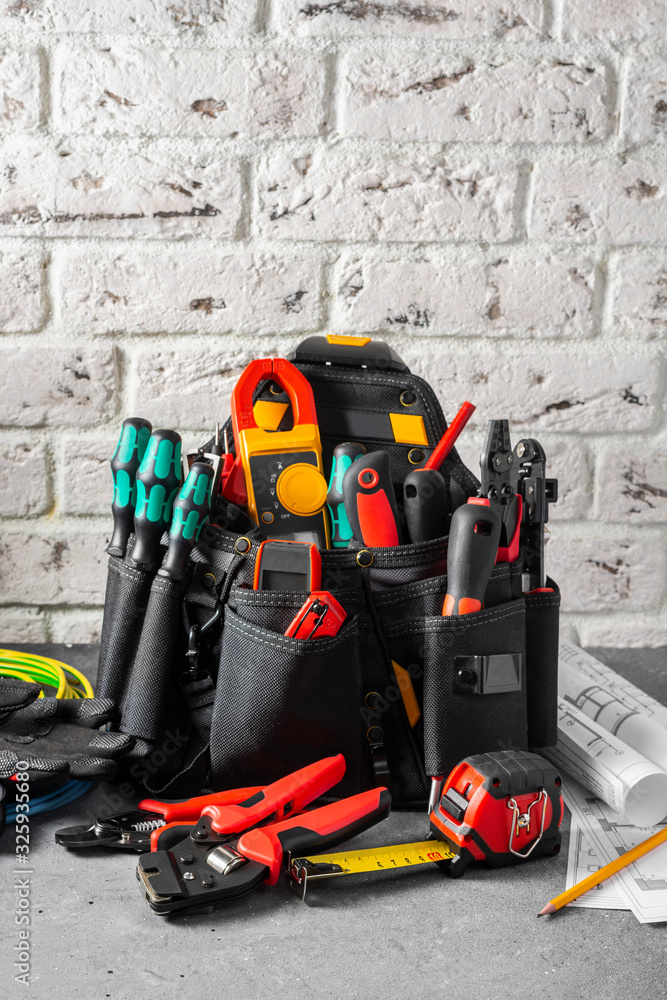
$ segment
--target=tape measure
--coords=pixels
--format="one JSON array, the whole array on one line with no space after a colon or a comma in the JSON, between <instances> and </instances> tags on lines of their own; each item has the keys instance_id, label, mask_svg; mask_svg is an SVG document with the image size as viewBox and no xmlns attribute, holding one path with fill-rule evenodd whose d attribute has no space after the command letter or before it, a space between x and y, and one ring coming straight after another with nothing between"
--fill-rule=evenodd
<instances>
[{"instance_id":1,"label":"tape measure","mask_svg":"<svg viewBox=\"0 0 667 1000\"><path fill-rule=\"evenodd\" d=\"M427 840L419 842L345 852L319 855L308 858L291 859L288 871L289 882L301 900L305 899L308 881L347 875L382 871L446 861L454 857L454 853L447 841L437 840Z\"/></svg>"}]
</instances>

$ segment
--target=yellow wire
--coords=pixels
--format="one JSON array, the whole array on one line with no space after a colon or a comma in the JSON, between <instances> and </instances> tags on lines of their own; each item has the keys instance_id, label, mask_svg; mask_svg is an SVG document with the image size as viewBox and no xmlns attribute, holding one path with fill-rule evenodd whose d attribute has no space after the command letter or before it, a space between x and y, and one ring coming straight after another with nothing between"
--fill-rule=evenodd
<instances>
[{"instance_id":1,"label":"yellow wire","mask_svg":"<svg viewBox=\"0 0 667 1000\"><path fill-rule=\"evenodd\" d=\"M94 695L92 686L88 680L81 672L59 660L34 654L0 648L0 676L11 676L41 685L46 684L56 688L56 697L69 699L76 698L92 698ZM67 674L74 679L70 683ZM45 696L42 689L40 697Z\"/></svg>"}]
</instances>

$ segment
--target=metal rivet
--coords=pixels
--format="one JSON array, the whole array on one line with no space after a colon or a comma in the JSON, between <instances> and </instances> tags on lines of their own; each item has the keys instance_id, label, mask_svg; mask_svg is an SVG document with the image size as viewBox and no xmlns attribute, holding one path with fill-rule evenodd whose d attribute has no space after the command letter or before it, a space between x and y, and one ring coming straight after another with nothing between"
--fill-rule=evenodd
<instances>
[{"instance_id":1,"label":"metal rivet","mask_svg":"<svg viewBox=\"0 0 667 1000\"><path fill-rule=\"evenodd\" d=\"M235 549L237 553L242 554L248 552L251 547L251 542L247 537L243 536L236 540L235 545Z\"/></svg>"},{"instance_id":2,"label":"metal rivet","mask_svg":"<svg viewBox=\"0 0 667 1000\"><path fill-rule=\"evenodd\" d=\"M194 860L194 856L188 853L184 853L180 858L180 861L184 864L191 864Z\"/></svg>"},{"instance_id":3,"label":"metal rivet","mask_svg":"<svg viewBox=\"0 0 667 1000\"><path fill-rule=\"evenodd\" d=\"M187 881L196 879L194 873L190 871L187 871L183 873L183 878Z\"/></svg>"},{"instance_id":4,"label":"metal rivet","mask_svg":"<svg viewBox=\"0 0 667 1000\"><path fill-rule=\"evenodd\" d=\"M270 382L269 387L269 391L271 395L277 396L283 394L283 389L278 385L274 382Z\"/></svg>"},{"instance_id":5,"label":"metal rivet","mask_svg":"<svg viewBox=\"0 0 667 1000\"><path fill-rule=\"evenodd\" d=\"M363 568L367 568L371 566L374 561L374 557L372 553L368 550L360 550L356 555L356 560L359 566Z\"/></svg>"},{"instance_id":6,"label":"metal rivet","mask_svg":"<svg viewBox=\"0 0 667 1000\"><path fill-rule=\"evenodd\" d=\"M200 879L200 884L206 888L212 887L215 881L214 876L209 874L203 874Z\"/></svg>"},{"instance_id":7,"label":"metal rivet","mask_svg":"<svg viewBox=\"0 0 667 1000\"><path fill-rule=\"evenodd\" d=\"M415 393L410 390L404 390L400 396L400 403L405 407L410 407L414 405L417 401L417 397Z\"/></svg>"},{"instance_id":8,"label":"metal rivet","mask_svg":"<svg viewBox=\"0 0 667 1000\"><path fill-rule=\"evenodd\" d=\"M378 726L374 726L369 728L367 732L367 739L372 743L380 743L383 739L383 730Z\"/></svg>"},{"instance_id":9,"label":"metal rivet","mask_svg":"<svg viewBox=\"0 0 667 1000\"><path fill-rule=\"evenodd\" d=\"M526 451L526 447L523 442L519 442L516 448L517 457L522 458Z\"/></svg>"},{"instance_id":10,"label":"metal rivet","mask_svg":"<svg viewBox=\"0 0 667 1000\"><path fill-rule=\"evenodd\" d=\"M419 465L423 461L425 456L424 452L421 449L415 448L408 451L408 461L413 465Z\"/></svg>"},{"instance_id":11,"label":"metal rivet","mask_svg":"<svg viewBox=\"0 0 667 1000\"><path fill-rule=\"evenodd\" d=\"M374 691L366 693L365 699L365 703L368 708L379 708L382 700L378 692Z\"/></svg>"},{"instance_id":12,"label":"metal rivet","mask_svg":"<svg viewBox=\"0 0 667 1000\"><path fill-rule=\"evenodd\" d=\"M212 573L208 572L203 575L201 580L202 586L206 589L213 589L217 581L215 576Z\"/></svg>"}]
</instances>

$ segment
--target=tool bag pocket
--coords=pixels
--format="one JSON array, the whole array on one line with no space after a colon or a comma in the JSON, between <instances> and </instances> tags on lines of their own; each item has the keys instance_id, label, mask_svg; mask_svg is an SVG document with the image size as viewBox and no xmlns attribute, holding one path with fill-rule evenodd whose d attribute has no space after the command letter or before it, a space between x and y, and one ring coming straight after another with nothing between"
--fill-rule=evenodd
<instances>
[{"instance_id":1,"label":"tool bag pocket","mask_svg":"<svg viewBox=\"0 0 667 1000\"><path fill-rule=\"evenodd\" d=\"M146 614L154 571L139 568L128 564L120 557L110 556L109 560L96 692L99 697L112 698L120 711L127 700L129 682L141 635Z\"/></svg>"},{"instance_id":2,"label":"tool bag pocket","mask_svg":"<svg viewBox=\"0 0 667 1000\"><path fill-rule=\"evenodd\" d=\"M536 749L555 745L557 741L557 716L556 712L558 677L559 620L560 592L553 580L547 578L547 587L552 589L552 593L538 591L526 594L526 658L529 669L527 678L528 738L529 747Z\"/></svg>"},{"instance_id":3,"label":"tool bag pocket","mask_svg":"<svg viewBox=\"0 0 667 1000\"><path fill-rule=\"evenodd\" d=\"M423 649L424 681L424 743L426 772L430 775L447 775L457 763L469 755L504 749L527 749L526 644L525 640L526 610L524 598L460 617L431 617L414 624L413 641L421 642ZM397 636L407 630L399 625L396 629Z\"/></svg>"},{"instance_id":4,"label":"tool bag pocket","mask_svg":"<svg viewBox=\"0 0 667 1000\"><path fill-rule=\"evenodd\" d=\"M220 790L240 784L265 784L323 757L343 752L347 763L346 775L333 794L346 795L374 785L360 707L363 703L360 671L360 629L365 627L362 615L346 620L337 636L312 640L291 639L271 629L246 621L228 605L226 610L211 733L211 788Z\"/></svg>"}]
</instances>

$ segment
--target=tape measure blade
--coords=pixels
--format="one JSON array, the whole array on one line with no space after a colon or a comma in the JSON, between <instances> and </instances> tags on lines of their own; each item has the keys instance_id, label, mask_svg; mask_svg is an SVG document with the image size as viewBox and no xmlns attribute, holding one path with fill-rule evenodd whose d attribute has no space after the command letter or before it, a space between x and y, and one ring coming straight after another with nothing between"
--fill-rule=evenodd
<instances>
[{"instance_id":1,"label":"tape measure blade","mask_svg":"<svg viewBox=\"0 0 667 1000\"><path fill-rule=\"evenodd\" d=\"M332 854L309 856L307 860L313 865L332 864L340 866L346 874L363 873L395 869L446 860L455 856L446 841L430 840L421 842L391 846L377 849L373 848L349 852L340 852Z\"/></svg>"}]
</instances>

